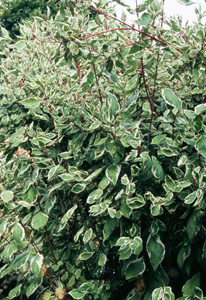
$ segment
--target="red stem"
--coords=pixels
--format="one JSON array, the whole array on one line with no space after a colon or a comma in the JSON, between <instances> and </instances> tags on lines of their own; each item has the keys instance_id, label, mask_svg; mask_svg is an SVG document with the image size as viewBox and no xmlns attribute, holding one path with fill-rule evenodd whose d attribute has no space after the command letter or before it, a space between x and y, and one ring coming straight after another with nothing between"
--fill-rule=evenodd
<instances>
[{"instance_id":1,"label":"red stem","mask_svg":"<svg viewBox=\"0 0 206 300\"><path fill-rule=\"evenodd\" d=\"M45 228L46 233L47 237L50 247L50 249L52 253L53 259L54 257L55 264L58 264L58 262L56 258L54 253L52 244L50 239L49 234L47 230L47 228Z\"/></svg>"},{"instance_id":2,"label":"red stem","mask_svg":"<svg viewBox=\"0 0 206 300\"><path fill-rule=\"evenodd\" d=\"M138 43L142 43L140 42L151 40L149 39L145 39L143 40L139 40L135 42L128 45L124 46L119 49L121 49L134 45Z\"/></svg>"},{"instance_id":3,"label":"red stem","mask_svg":"<svg viewBox=\"0 0 206 300\"><path fill-rule=\"evenodd\" d=\"M119 19L109 15L90 6L89 8L92 10L96 11L97 12L113 19L127 26L132 30L136 31L144 35L145 35L154 40L161 43L162 44L166 46L168 46L168 43L153 36L149 34L135 28L123 21L119 20ZM174 49L181 53L185 53L183 51L173 46L172 46ZM98 33L88 36L89 37L99 34L102 34L102 32L101 33ZM108 31L104 31L103 33L105 33ZM119 29L114 29L117 30L121 30ZM82 39L88 38L86 37Z\"/></svg>"},{"instance_id":4,"label":"red stem","mask_svg":"<svg viewBox=\"0 0 206 300\"><path fill-rule=\"evenodd\" d=\"M8 299L5 295L4 297L0 292L0 296L4 299L9 300L9 297Z\"/></svg>"}]
</instances>

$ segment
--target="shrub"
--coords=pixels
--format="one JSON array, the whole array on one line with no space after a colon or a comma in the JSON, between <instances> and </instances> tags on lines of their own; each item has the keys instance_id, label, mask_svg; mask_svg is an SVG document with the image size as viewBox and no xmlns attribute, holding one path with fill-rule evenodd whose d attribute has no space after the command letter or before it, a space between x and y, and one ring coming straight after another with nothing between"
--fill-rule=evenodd
<instances>
[{"instance_id":1,"label":"shrub","mask_svg":"<svg viewBox=\"0 0 206 300\"><path fill-rule=\"evenodd\" d=\"M67 9L53 19L48 13L47 20L37 17L31 22L21 25L21 35L14 44L6 31L2 28L1 49L2 60L0 67L1 100L0 105L1 178L0 223L0 256L1 262L0 279L17 274L17 284L4 299L12 299L24 294L28 298L33 294L40 300L69 299L148 299L203 299L206 255L205 229L206 147L205 123L206 119L205 88L205 29L199 11L199 21L192 26L183 27L180 19L164 20L169 29L163 28L162 5L157 1L148 0L138 8L139 16L136 22L139 29L129 26L125 22L111 17L115 11L101 1L94 6L79 2L71 10Z\"/></svg>"}]
</instances>

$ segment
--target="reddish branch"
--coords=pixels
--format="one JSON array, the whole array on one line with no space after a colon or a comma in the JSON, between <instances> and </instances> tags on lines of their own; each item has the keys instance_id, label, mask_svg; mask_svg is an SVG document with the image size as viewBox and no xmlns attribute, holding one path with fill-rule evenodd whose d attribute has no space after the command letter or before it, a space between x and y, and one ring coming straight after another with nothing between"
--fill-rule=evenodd
<instances>
[{"instance_id":1,"label":"reddish branch","mask_svg":"<svg viewBox=\"0 0 206 300\"><path fill-rule=\"evenodd\" d=\"M143 79L144 85L146 92L148 100L150 104L150 108L153 108L151 107L152 103L152 102L150 98L148 87L146 81L144 67L143 58L141 58L141 71Z\"/></svg>"},{"instance_id":2,"label":"reddish branch","mask_svg":"<svg viewBox=\"0 0 206 300\"><path fill-rule=\"evenodd\" d=\"M168 43L163 40L161 40L149 34L135 28L123 21L122 21L115 17L109 15L90 6L89 8L97 12L115 20L129 27L130 30L133 30L138 32L149 37L150 38L166 46L168 46ZM121 28L117 28L117 29L108 30L103 32L92 34L94 35L90 35L83 38L84 39L100 34L106 33L115 30L121 30ZM181 53L183 53L183 51L173 46L172 46L174 49ZM124 28L123 30L125 30Z\"/></svg>"},{"instance_id":3,"label":"reddish branch","mask_svg":"<svg viewBox=\"0 0 206 300\"><path fill-rule=\"evenodd\" d=\"M139 40L133 43L127 45L120 48L121 49L131 46L132 46L138 43L142 43L141 42L150 40L150 38L142 40Z\"/></svg>"},{"instance_id":4,"label":"reddish branch","mask_svg":"<svg viewBox=\"0 0 206 300\"><path fill-rule=\"evenodd\" d=\"M78 60L77 65L78 74L79 80L79 84L81 81L81 74L80 63Z\"/></svg>"},{"instance_id":5,"label":"reddish branch","mask_svg":"<svg viewBox=\"0 0 206 300\"><path fill-rule=\"evenodd\" d=\"M9 300L11 300L5 296L3 296L0 292L0 296L4 299Z\"/></svg>"},{"instance_id":6,"label":"reddish branch","mask_svg":"<svg viewBox=\"0 0 206 300\"><path fill-rule=\"evenodd\" d=\"M93 70L95 75L96 83L98 87L99 96L101 104L103 103L101 91L99 87L99 83L98 78L96 73L96 69L94 63L93 66Z\"/></svg>"}]
</instances>

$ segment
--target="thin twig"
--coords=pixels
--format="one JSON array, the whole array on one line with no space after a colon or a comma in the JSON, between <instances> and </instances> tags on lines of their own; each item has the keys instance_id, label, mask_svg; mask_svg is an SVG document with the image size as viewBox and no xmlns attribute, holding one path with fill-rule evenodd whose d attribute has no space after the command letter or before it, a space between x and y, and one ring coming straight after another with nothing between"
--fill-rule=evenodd
<instances>
[{"instance_id":1,"label":"thin twig","mask_svg":"<svg viewBox=\"0 0 206 300\"><path fill-rule=\"evenodd\" d=\"M3 296L0 292L0 296L4 299L9 300L11 300L5 296Z\"/></svg>"},{"instance_id":2,"label":"thin twig","mask_svg":"<svg viewBox=\"0 0 206 300\"><path fill-rule=\"evenodd\" d=\"M152 103L149 93L148 87L146 81L145 75L144 66L143 58L141 58L141 70L143 79L144 85L146 92L148 100L150 104L151 109L152 107Z\"/></svg>"}]
</instances>

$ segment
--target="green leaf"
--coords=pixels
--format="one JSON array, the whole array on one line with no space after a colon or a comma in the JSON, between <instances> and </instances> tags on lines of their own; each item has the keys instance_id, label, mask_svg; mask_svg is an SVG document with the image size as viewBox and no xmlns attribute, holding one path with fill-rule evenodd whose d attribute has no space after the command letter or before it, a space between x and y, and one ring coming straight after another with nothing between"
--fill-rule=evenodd
<instances>
[{"instance_id":1,"label":"green leaf","mask_svg":"<svg viewBox=\"0 0 206 300\"><path fill-rule=\"evenodd\" d=\"M14 44L14 47L19 50L24 49L26 45L26 41L22 40L23 41L19 41Z\"/></svg>"},{"instance_id":2,"label":"green leaf","mask_svg":"<svg viewBox=\"0 0 206 300\"><path fill-rule=\"evenodd\" d=\"M87 187L85 186L87 185L78 183L74 185L71 190L73 193L81 193L83 191L85 191L83 190Z\"/></svg>"},{"instance_id":3,"label":"green leaf","mask_svg":"<svg viewBox=\"0 0 206 300\"><path fill-rule=\"evenodd\" d=\"M129 218L132 212L132 208L130 206L132 205L128 205L126 201L124 199L122 202L121 200L120 210L125 217L128 218Z\"/></svg>"},{"instance_id":4,"label":"green leaf","mask_svg":"<svg viewBox=\"0 0 206 300\"><path fill-rule=\"evenodd\" d=\"M146 248L147 248L147 252L152 266L155 271L156 271L158 267L163 260L165 255L165 247L163 243L161 241L159 236L157 235L153 236L151 234L148 238Z\"/></svg>"},{"instance_id":5,"label":"green leaf","mask_svg":"<svg viewBox=\"0 0 206 300\"><path fill-rule=\"evenodd\" d=\"M43 280L43 278L41 277L37 277L39 278L34 278L31 280L29 285L27 289L26 290L26 295L28 299L37 289L41 284Z\"/></svg>"},{"instance_id":6,"label":"green leaf","mask_svg":"<svg viewBox=\"0 0 206 300\"><path fill-rule=\"evenodd\" d=\"M16 223L13 229L13 233L12 235L17 244L18 244L23 240L25 236L25 232L24 229L20 223Z\"/></svg>"},{"instance_id":7,"label":"green leaf","mask_svg":"<svg viewBox=\"0 0 206 300\"><path fill-rule=\"evenodd\" d=\"M83 291L87 292L85 291L93 290L95 287L95 283L90 281L89 281L87 282L86 282L80 285L79 290Z\"/></svg>"},{"instance_id":8,"label":"green leaf","mask_svg":"<svg viewBox=\"0 0 206 300\"><path fill-rule=\"evenodd\" d=\"M68 293L75 299L83 299L85 295L87 292L84 292L77 289L74 289Z\"/></svg>"},{"instance_id":9,"label":"green leaf","mask_svg":"<svg viewBox=\"0 0 206 300\"><path fill-rule=\"evenodd\" d=\"M200 273L196 273L193 277L188 280L187 281L183 287L182 290L183 296L190 296L190 297L194 296L194 291L195 287L200 287Z\"/></svg>"},{"instance_id":10,"label":"green leaf","mask_svg":"<svg viewBox=\"0 0 206 300\"><path fill-rule=\"evenodd\" d=\"M175 296L173 292L172 291L171 287L165 286L167 287L163 287L155 288L157 289L153 290L152 295L152 300L175 300Z\"/></svg>"},{"instance_id":11,"label":"green leaf","mask_svg":"<svg viewBox=\"0 0 206 300\"><path fill-rule=\"evenodd\" d=\"M121 246L125 245L129 243L130 239L129 237L120 237L117 241L115 245L116 246Z\"/></svg>"},{"instance_id":12,"label":"green leaf","mask_svg":"<svg viewBox=\"0 0 206 300\"><path fill-rule=\"evenodd\" d=\"M109 184L110 183L109 179L105 176L104 176L101 181L100 181L98 185L101 189L105 189Z\"/></svg>"},{"instance_id":13,"label":"green leaf","mask_svg":"<svg viewBox=\"0 0 206 300\"><path fill-rule=\"evenodd\" d=\"M132 251L130 247L128 246L130 245L126 245L124 248L120 248L118 252L119 254L119 260L126 260L130 258L132 254Z\"/></svg>"},{"instance_id":14,"label":"green leaf","mask_svg":"<svg viewBox=\"0 0 206 300\"><path fill-rule=\"evenodd\" d=\"M187 226L186 227L188 235L191 240L196 236L200 229L200 224L201 212L196 210L197 211L193 211L187 222Z\"/></svg>"},{"instance_id":15,"label":"green leaf","mask_svg":"<svg viewBox=\"0 0 206 300\"><path fill-rule=\"evenodd\" d=\"M191 248L189 244L186 244L182 246L178 254L177 259L177 263L179 268L182 269L184 264L186 260L189 256L191 252Z\"/></svg>"},{"instance_id":16,"label":"green leaf","mask_svg":"<svg viewBox=\"0 0 206 300\"><path fill-rule=\"evenodd\" d=\"M93 191L89 194L89 195L87 199L87 203L90 204L92 204L96 202L96 200L98 200L103 194L103 189L97 189Z\"/></svg>"},{"instance_id":17,"label":"green leaf","mask_svg":"<svg viewBox=\"0 0 206 300\"><path fill-rule=\"evenodd\" d=\"M157 157L152 156L152 161L153 165L152 168L152 172L155 178L156 177L158 179L164 180L165 174L161 164L160 163L156 158Z\"/></svg>"},{"instance_id":18,"label":"green leaf","mask_svg":"<svg viewBox=\"0 0 206 300\"><path fill-rule=\"evenodd\" d=\"M162 94L163 98L167 104L168 104L179 110L182 108L182 101L175 95L171 89L167 88L166 88L162 90Z\"/></svg>"},{"instance_id":19,"label":"green leaf","mask_svg":"<svg viewBox=\"0 0 206 300\"><path fill-rule=\"evenodd\" d=\"M137 24L141 26L146 26L150 24L152 20L152 19L148 13L143 13L141 17L137 20Z\"/></svg>"},{"instance_id":20,"label":"green leaf","mask_svg":"<svg viewBox=\"0 0 206 300\"><path fill-rule=\"evenodd\" d=\"M93 232L92 228L91 228L89 229L85 232L85 233L83 237L83 243L85 244L92 238Z\"/></svg>"},{"instance_id":21,"label":"green leaf","mask_svg":"<svg viewBox=\"0 0 206 300\"><path fill-rule=\"evenodd\" d=\"M34 229L38 230L39 229L45 227L45 224L46 226L48 220L48 216L44 213L43 212L39 212L32 218L31 225L33 228Z\"/></svg>"},{"instance_id":22,"label":"green leaf","mask_svg":"<svg viewBox=\"0 0 206 300\"><path fill-rule=\"evenodd\" d=\"M186 155L182 155L179 159L177 164L179 167L185 165L188 159Z\"/></svg>"},{"instance_id":23,"label":"green leaf","mask_svg":"<svg viewBox=\"0 0 206 300\"><path fill-rule=\"evenodd\" d=\"M103 229L104 241L108 239L108 238L114 230L115 229L117 224L117 220L116 218L112 218L108 217L105 224Z\"/></svg>"},{"instance_id":24,"label":"green leaf","mask_svg":"<svg viewBox=\"0 0 206 300\"><path fill-rule=\"evenodd\" d=\"M135 76L130 79L127 84L125 88L126 93L127 92L137 87L137 80L138 78L136 74ZM136 96L135 99L136 101Z\"/></svg>"},{"instance_id":25,"label":"green leaf","mask_svg":"<svg viewBox=\"0 0 206 300\"><path fill-rule=\"evenodd\" d=\"M158 155L163 155L167 157L171 157L179 155L178 151L172 150L168 148L162 147L164 148L159 149L158 151Z\"/></svg>"},{"instance_id":26,"label":"green leaf","mask_svg":"<svg viewBox=\"0 0 206 300\"><path fill-rule=\"evenodd\" d=\"M61 223L65 223L70 219L74 212L77 208L79 206L75 205L66 212L61 220Z\"/></svg>"},{"instance_id":27,"label":"green leaf","mask_svg":"<svg viewBox=\"0 0 206 300\"><path fill-rule=\"evenodd\" d=\"M36 109L42 102L42 100L41 99L30 98L23 100L19 101L25 108L30 109Z\"/></svg>"},{"instance_id":28,"label":"green leaf","mask_svg":"<svg viewBox=\"0 0 206 300\"><path fill-rule=\"evenodd\" d=\"M7 227L7 219L1 219L0 222L0 238L2 236L5 231Z\"/></svg>"},{"instance_id":29,"label":"green leaf","mask_svg":"<svg viewBox=\"0 0 206 300\"><path fill-rule=\"evenodd\" d=\"M67 182L75 180L74 179L74 175L69 173L63 173L65 174L58 175L62 180Z\"/></svg>"},{"instance_id":30,"label":"green leaf","mask_svg":"<svg viewBox=\"0 0 206 300\"><path fill-rule=\"evenodd\" d=\"M141 275L145 270L146 267L143 257L139 258L141 259L132 260L128 265L126 269L126 273L125 276L126 280L132 279L133 278L137 278L137 276Z\"/></svg>"},{"instance_id":31,"label":"green leaf","mask_svg":"<svg viewBox=\"0 0 206 300\"><path fill-rule=\"evenodd\" d=\"M108 92L109 100L110 114L111 116L116 115L117 112L119 111L120 107L117 99L116 96Z\"/></svg>"},{"instance_id":32,"label":"green leaf","mask_svg":"<svg viewBox=\"0 0 206 300\"><path fill-rule=\"evenodd\" d=\"M167 185L168 189L174 192L175 190L176 184L175 186L175 182L168 174L165 178L165 184Z\"/></svg>"},{"instance_id":33,"label":"green leaf","mask_svg":"<svg viewBox=\"0 0 206 300\"><path fill-rule=\"evenodd\" d=\"M159 135L154 137L151 142L151 144L158 144L165 140L166 134L162 134L164 135Z\"/></svg>"},{"instance_id":34,"label":"green leaf","mask_svg":"<svg viewBox=\"0 0 206 300\"><path fill-rule=\"evenodd\" d=\"M28 204L32 204L37 198L37 193L36 189L32 186L29 187L29 188L23 196L23 199L24 201L30 203Z\"/></svg>"},{"instance_id":35,"label":"green leaf","mask_svg":"<svg viewBox=\"0 0 206 300\"><path fill-rule=\"evenodd\" d=\"M31 270L34 274L38 276L39 275L43 264L43 260L44 258L42 254L38 253L32 258L31 263Z\"/></svg>"},{"instance_id":36,"label":"green leaf","mask_svg":"<svg viewBox=\"0 0 206 300\"><path fill-rule=\"evenodd\" d=\"M78 257L77 260L86 260L92 257L94 253L95 252L85 252L81 253Z\"/></svg>"},{"instance_id":37,"label":"green leaf","mask_svg":"<svg viewBox=\"0 0 206 300\"><path fill-rule=\"evenodd\" d=\"M200 137L196 143L195 147L200 154L205 158L206 158L206 136L204 135Z\"/></svg>"},{"instance_id":38,"label":"green leaf","mask_svg":"<svg viewBox=\"0 0 206 300\"><path fill-rule=\"evenodd\" d=\"M3 201L3 202L7 203L11 201L13 199L14 195L12 191L11 191L5 190L7 191L3 191L1 194L1 198Z\"/></svg>"},{"instance_id":39,"label":"green leaf","mask_svg":"<svg viewBox=\"0 0 206 300\"><path fill-rule=\"evenodd\" d=\"M185 203L189 205L193 203L195 200L197 196L197 191L192 192L191 194L187 195L184 201Z\"/></svg>"},{"instance_id":40,"label":"green leaf","mask_svg":"<svg viewBox=\"0 0 206 300\"><path fill-rule=\"evenodd\" d=\"M48 180L52 180L50 179L53 178L56 174L57 171L59 167L58 165L54 167L49 170L48 176Z\"/></svg>"},{"instance_id":41,"label":"green leaf","mask_svg":"<svg viewBox=\"0 0 206 300\"><path fill-rule=\"evenodd\" d=\"M101 253L101 254L98 261L98 265L101 267L102 267L106 264L107 260L107 256L103 253Z\"/></svg>"},{"instance_id":42,"label":"green leaf","mask_svg":"<svg viewBox=\"0 0 206 300\"><path fill-rule=\"evenodd\" d=\"M129 179L126 173L125 175L121 177L121 184L126 185L130 184L129 183Z\"/></svg>"},{"instance_id":43,"label":"green leaf","mask_svg":"<svg viewBox=\"0 0 206 300\"><path fill-rule=\"evenodd\" d=\"M145 203L146 203L144 199L141 195L137 195L136 197L128 198L126 201L127 205L132 209L137 209L145 205Z\"/></svg>"},{"instance_id":44,"label":"green leaf","mask_svg":"<svg viewBox=\"0 0 206 300\"><path fill-rule=\"evenodd\" d=\"M132 106L135 104L136 105L138 97L139 97L139 92L136 93L130 97L131 98L127 101L126 106L128 109L131 105ZM142 50L141 52L142 56L144 53Z\"/></svg>"},{"instance_id":45,"label":"green leaf","mask_svg":"<svg viewBox=\"0 0 206 300\"><path fill-rule=\"evenodd\" d=\"M14 270L18 269L28 261L29 257L30 256L28 252L24 252L22 253L17 255L13 261L12 262L10 266L11 271L12 270Z\"/></svg>"},{"instance_id":46,"label":"green leaf","mask_svg":"<svg viewBox=\"0 0 206 300\"><path fill-rule=\"evenodd\" d=\"M8 296L10 298L8 299L12 299L20 295L22 284L21 284L17 286L11 290L10 291Z\"/></svg>"},{"instance_id":47,"label":"green leaf","mask_svg":"<svg viewBox=\"0 0 206 300\"><path fill-rule=\"evenodd\" d=\"M196 106L195 109L195 113L198 115L202 113L202 112L206 112L206 104L200 104Z\"/></svg>"},{"instance_id":48,"label":"green leaf","mask_svg":"<svg viewBox=\"0 0 206 300\"><path fill-rule=\"evenodd\" d=\"M84 230L84 226L80 228L77 232L74 237L74 242L76 243L79 239L80 235L82 234Z\"/></svg>"},{"instance_id":49,"label":"green leaf","mask_svg":"<svg viewBox=\"0 0 206 300\"><path fill-rule=\"evenodd\" d=\"M86 178L84 180L85 183L89 183L94 180L94 179L98 177L99 173L100 175L101 173L104 168L105 167L102 167L97 169L93 172Z\"/></svg>"},{"instance_id":50,"label":"green leaf","mask_svg":"<svg viewBox=\"0 0 206 300\"><path fill-rule=\"evenodd\" d=\"M106 173L105 173L107 178L112 182L115 187L116 184L121 170L121 166L118 165L114 166L116 165L112 165L110 166L106 169Z\"/></svg>"},{"instance_id":51,"label":"green leaf","mask_svg":"<svg viewBox=\"0 0 206 300\"><path fill-rule=\"evenodd\" d=\"M187 118L191 119L195 119L196 117L196 113L194 111L188 110L186 110L185 108L184 113L187 117Z\"/></svg>"}]
</instances>

